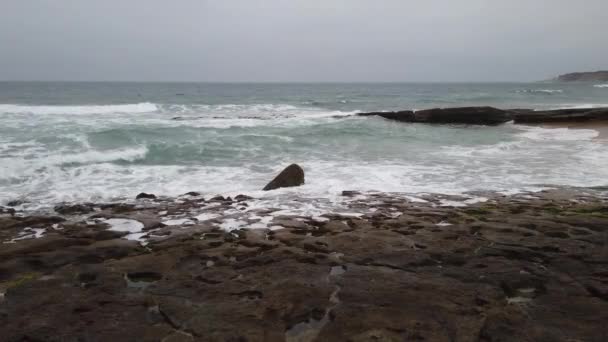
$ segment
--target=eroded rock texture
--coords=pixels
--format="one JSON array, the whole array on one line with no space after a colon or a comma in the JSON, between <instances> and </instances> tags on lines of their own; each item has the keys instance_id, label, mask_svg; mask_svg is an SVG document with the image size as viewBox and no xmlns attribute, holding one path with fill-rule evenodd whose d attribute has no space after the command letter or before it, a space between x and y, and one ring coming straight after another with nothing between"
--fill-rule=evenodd
<instances>
[{"instance_id":1,"label":"eroded rock texture","mask_svg":"<svg viewBox=\"0 0 608 342\"><path fill-rule=\"evenodd\" d=\"M106 206L92 215L63 217L32 216L20 217L11 212L0 217L0 240L5 241L0 249L0 335L3 341L396 341L607 341L608 333L608 203L600 196L560 190L529 196L493 196L487 202L461 207L439 206L441 198L429 196L426 203L414 203L388 195L380 194L350 201L351 210L369 209L365 215L325 214L322 218L275 216L268 229L223 230L211 221L167 225L159 223L158 211L171 213L209 204L204 199L147 207ZM146 246L122 237L129 233L109 230L107 224L93 219L111 217L139 220L149 234ZM10 241L24 229L45 229L39 238ZM229 202L225 199L214 201L214 213L220 215ZM244 198L239 205L252 199Z\"/></svg>"}]
</instances>

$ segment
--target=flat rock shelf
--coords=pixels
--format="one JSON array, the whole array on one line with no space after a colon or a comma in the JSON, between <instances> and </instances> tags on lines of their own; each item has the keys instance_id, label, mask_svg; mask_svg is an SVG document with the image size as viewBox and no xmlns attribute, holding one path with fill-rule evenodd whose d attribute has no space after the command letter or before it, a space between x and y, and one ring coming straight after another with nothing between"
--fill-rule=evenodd
<instances>
[{"instance_id":1,"label":"flat rock shelf","mask_svg":"<svg viewBox=\"0 0 608 342\"><path fill-rule=\"evenodd\" d=\"M175 199L149 198L122 204L82 204L75 208L60 207L66 215L19 212L8 208L0 209L0 331L3 341L443 341L608 341L608 202L604 189L561 188L534 193L524 193L507 196L496 193L483 194L485 201L461 201L456 196L428 195L418 202L396 194L344 192L349 213L328 213L314 217L280 215L268 216L272 209L265 209L254 219L227 215L235 208L245 208L257 199L244 196L237 199L218 197L208 200L194 194Z\"/></svg>"}]
</instances>

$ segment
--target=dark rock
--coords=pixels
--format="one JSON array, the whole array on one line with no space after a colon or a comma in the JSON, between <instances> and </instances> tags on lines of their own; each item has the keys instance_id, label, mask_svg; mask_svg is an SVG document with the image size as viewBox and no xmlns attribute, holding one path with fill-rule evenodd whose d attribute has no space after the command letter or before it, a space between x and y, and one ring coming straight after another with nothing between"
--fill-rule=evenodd
<instances>
[{"instance_id":1,"label":"dark rock","mask_svg":"<svg viewBox=\"0 0 608 342\"><path fill-rule=\"evenodd\" d=\"M94 211L94 208L92 204L61 204L54 207L55 212L64 215L80 214L84 214L89 213Z\"/></svg>"},{"instance_id":2,"label":"dark rock","mask_svg":"<svg viewBox=\"0 0 608 342\"><path fill-rule=\"evenodd\" d=\"M12 216L14 216L16 212L17 211L13 208L10 208L0 207L0 214L8 214Z\"/></svg>"},{"instance_id":3,"label":"dark rock","mask_svg":"<svg viewBox=\"0 0 608 342\"><path fill-rule=\"evenodd\" d=\"M351 210L375 208L374 214L361 216L323 215L329 221L320 223L312 216L276 216L271 223L283 229L243 229L227 232L213 226L165 227L150 234L155 236L144 249L138 242L118 238L128 232L107 231L104 223L64 222L56 229L47 225L62 218L32 217L0 217L0 242L14 238L19 227L47 227L43 237L0 244L0 335L3 341L39 340L98 341L307 341L606 341L608 336L608 278L606 238L608 231L608 204L605 197L587 195L585 202L573 191L550 190L533 199L487 194L489 201L463 207L438 207L432 202L412 202L387 194L345 203ZM198 201L160 203L156 208L113 216L147 221L159 221L160 210L175 213L189 212ZM449 222L451 226L437 226L441 222ZM402 213L395 218L395 209Z\"/></svg>"},{"instance_id":4,"label":"dark rock","mask_svg":"<svg viewBox=\"0 0 608 342\"><path fill-rule=\"evenodd\" d=\"M198 192L192 191L187 193L184 195L189 196L196 197L202 195Z\"/></svg>"},{"instance_id":5,"label":"dark rock","mask_svg":"<svg viewBox=\"0 0 608 342\"><path fill-rule=\"evenodd\" d=\"M349 197L351 197L361 194L359 191L342 191L342 196Z\"/></svg>"},{"instance_id":6,"label":"dark rock","mask_svg":"<svg viewBox=\"0 0 608 342\"><path fill-rule=\"evenodd\" d=\"M108 204L101 204L100 207L103 210L110 210L116 213L121 213L130 212L136 210L136 206L132 204L122 203L112 203Z\"/></svg>"},{"instance_id":7,"label":"dark rock","mask_svg":"<svg viewBox=\"0 0 608 342\"><path fill-rule=\"evenodd\" d=\"M410 111L384 112L359 113L358 116L380 116L387 119L403 122L441 124L464 124L487 125L497 125L512 120L512 116L510 112L492 107L458 107L456 108L446 108L442 109L438 108L418 111L414 112Z\"/></svg>"},{"instance_id":8,"label":"dark rock","mask_svg":"<svg viewBox=\"0 0 608 342\"><path fill-rule=\"evenodd\" d=\"M15 207L23 204L27 202L23 200L11 200L13 201L9 201L6 205L10 207Z\"/></svg>"},{"instance_id":9,"label":"dark rock","mask_svg":"<svg viewBox=\"0 0 608 342\"><path fill-rule=\"evenodd\" d=\"M515 112L514 117L514 123L539 123L562 122L578 122L601 121L608 121L608 108L590 108L586 109L566 109L542 111L525 111Z\"/></svg>"},{"instance_id":10,"label":"dark rock","mask_svg":"<svg viewBox=\"0 0 608 342\"><path fill-rule=\"evenodd\" d=\"M240 194L236 196L235 197L234 199L238 202L240 202L252 199L254 198L246 195Z\"/></svg>"},{"instance_id":11,"label":"dark rock","mask_svg":"<svg viewBox=\"0 0 608 342\"><path fill-rule=\"evenodd\" d=\"M224 197L220 195L213 197L208 201L221 202L227 201L228 200Z\"/></svg>"},{"instance_id":12,"label":"dark rock","mask_svg":"<svg viewBox=\"0 0 608 342\"><path fill-rule=\"evenodd\" d=\"M465 124L488 125L497 125L512 120L512 116L509 112L499 109L491 107L461 107L457 108L446 108L442 109L438 108L418 111L415 112L413 122L447 124Z\"/></svg>"},{"instance_id":13,"label":"dark rock","mask_svg":"<svg viewBox=\"0 0 608 342\"><path fill-rule=\"evenodd\" d=\"M136 199L155 199L157 198L156 195L152 194L144 193L142 192L136 196Z\"/></svg>"},{"instance_id":14,"label":"dark rock","mask_svg":"<svg viewBox=\"0 0 608 342\"><path fill-rule=\"evenodd\" d=\"M414 116L414 112L407 110L405 111L382 112L359 113L358 116L379 116L388 119L397 121L408 122L415 122Z\"/></svg>"},{"instance_id":15,"label":"dark rock","mask_svg":"<svg viewBox=\"0 0 608 342\"><path fill-rule=\"evenodd\" d=\"M262 189L265 191L273 190L275 189L287 187L293 187L303 185L305 181L304 172L300 166L296 164L291 164L286 168L269 183Z\"/></svg>"}]
</instances>

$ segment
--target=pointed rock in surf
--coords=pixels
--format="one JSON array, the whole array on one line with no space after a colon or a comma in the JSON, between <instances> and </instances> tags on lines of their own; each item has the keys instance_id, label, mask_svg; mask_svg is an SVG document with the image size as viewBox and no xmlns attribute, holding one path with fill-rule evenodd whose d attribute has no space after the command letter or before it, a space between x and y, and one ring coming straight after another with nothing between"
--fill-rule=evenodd
<instances>
[{"instance_id":1,"label":"pointed rock in surf","mask_svg":"<svg viewBox=\"0 0 608 342\"><path fill-rule=\"evenodd\" d=\"M152 194L150 194L142 192L143 193L139 193L136 197L136 199L155 199L157 198L156 195Z\"/></svg>"},{"instance_id":2,"label":"pointed rock in surf","mask_svg":"<svg viewBox=\"0 0 608 342\"><path fill-rule=\"evenodd\" d=\"M299 165L295 164L291 164L286 168L277 176L269 183L262 189L265 191L273 190L275 189L287 187L293 187L303 185L305 181L303 169Z\"/></svg>"}]
</instances>

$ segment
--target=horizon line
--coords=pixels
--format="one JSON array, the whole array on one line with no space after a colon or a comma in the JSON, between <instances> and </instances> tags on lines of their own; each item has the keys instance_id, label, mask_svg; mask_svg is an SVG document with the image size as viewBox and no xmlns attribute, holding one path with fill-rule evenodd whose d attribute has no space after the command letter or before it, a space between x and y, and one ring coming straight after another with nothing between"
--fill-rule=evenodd
<instances>
[{"instance_id":1,"label":"horizon line","mask_svg":"<svg viewBox=\"0 0 608 342\"><path fill-rule=\"evenodd\" d=\"M547 82L554 81L553 79L545 80L509 80L497 80L493 81L469 80L456 81L452 80L448 81L432 80L420 81L422 80L400 81L300 81L296 80L290 81L250 81L246 80L232 81L206 81L184 80L0 80L0 83L188 83L211 84L391 84L426 83L430 84L443 83L528 83Z\"/></svg>"}]
</instances>

